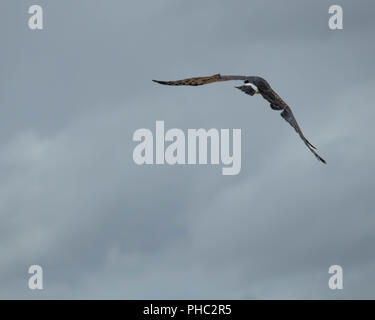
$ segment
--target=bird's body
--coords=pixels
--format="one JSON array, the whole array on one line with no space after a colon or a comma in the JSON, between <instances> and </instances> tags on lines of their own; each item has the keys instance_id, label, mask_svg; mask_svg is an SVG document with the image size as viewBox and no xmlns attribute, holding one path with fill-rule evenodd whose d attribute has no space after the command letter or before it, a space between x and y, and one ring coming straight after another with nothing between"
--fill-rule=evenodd
<instances>
[{"instance_id":1,"label":"bird's body","mask_svg":"<svg viewBox=\"0 0 375 320\"><path fill-rule=\"evenodd\" d=\"M236 87L245 93L251 96L255 94L259 94L270 103L270 107L274 110L282 111L281 116L294 128L311 152L315 155L317 159L324 163L326 163L324 159L319 156L314 149L316 149L304 136L290 108L271 87L267 81L261 77L253 76L226 75L214 74L216 75L205 77L198 77L190 78L174 81L166 81L152 80L155 82L165 85L172 85L176 86L183 85L196 86L221 81L240 80L244 81L244 85Z\"/></svg>"}]
</instances>

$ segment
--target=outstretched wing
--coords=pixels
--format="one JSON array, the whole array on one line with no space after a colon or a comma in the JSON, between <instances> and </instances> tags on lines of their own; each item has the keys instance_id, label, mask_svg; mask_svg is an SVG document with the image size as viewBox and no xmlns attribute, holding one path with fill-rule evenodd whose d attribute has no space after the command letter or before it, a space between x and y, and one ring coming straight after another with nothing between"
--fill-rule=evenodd
<instances>
[{"instance_id":1,"label":"outstretched wing","mask_svg":"<svg viewBox=\"0 0 375 320\"><path fill-rule=\"evenodd\" d=\"M245 80L249 78L250 77L244 76L223 76L219 74L215 74L215 75L203 77L196 77L190 78L174 81L168 81L152 80L155 82L165 85L172 85L177 86L182 85L197 86L221 81L238 80Z\"/></svg>"},{"instance_id":2,"label":"outstretched wing","mask_svg":"<svg viewBox=\"0 0 375 320\"><path fill-rule=\"evenodd\" d=\"M326 161L318 155L314 149L316 149L305 137L302 132L290 108L290 107L285 104L283 110L280 115L294 128L311 152L315 155L317 159L326 164Z\"/></svg>"},{"instance_id":3,"label":"outstretched wing","mask_svg":"<svg viewBox=\"0 0 375 320\"><path fill-rule=\"evenodd\" d=\"M318 155L314 149L316 149L306 138L303 134L290 108L284 101L272 88L268 88L268 89L260 92L264 99L269 102L272 109L277 110L282 110L280 115L294 128L310 151L315 155L317 159L326 164L326 161Z\"/></svg>"}]
</instances>

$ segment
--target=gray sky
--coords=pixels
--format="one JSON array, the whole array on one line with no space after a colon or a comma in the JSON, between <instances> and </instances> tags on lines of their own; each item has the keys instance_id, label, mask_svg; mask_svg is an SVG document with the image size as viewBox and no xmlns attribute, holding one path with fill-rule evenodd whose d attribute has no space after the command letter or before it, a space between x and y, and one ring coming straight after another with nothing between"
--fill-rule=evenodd
<instances>
[{"instance_id":1,"label":"gray sky","mask_svg":"<svg viewBox=\"0 0 375 320\"><path fill-rule=\"evenodd\" d=\"M375 298L374 146L373 142L375 69L374 60L375 3L371 1L229 1L89 1L36 1L44 8L44 31L28 30L28 9L35 1L1 1L0 37L2 41L0 67L0 298L82 298L141 299L145 298L310 299ZM164 120L167 128L242 128L242 170L238 176L221 176L221 166L136 166L133 161L133 132L139 128L155 129L155 120ZM302 129L328 163L325 167L313 157L290 126L259 96L248 97L232 87L238 83L220 83L199 87L161 87L150 79L170 80L219 73L263 76L291 107ZM339 3L344 9L344 30L333 31L328 28L328 6ZM28 290L28 266L40 264L44 271L44 291ZM328 268L335 263L344 268L344 289L333 291L328 288Z\"/></svg>"}]
</instances>

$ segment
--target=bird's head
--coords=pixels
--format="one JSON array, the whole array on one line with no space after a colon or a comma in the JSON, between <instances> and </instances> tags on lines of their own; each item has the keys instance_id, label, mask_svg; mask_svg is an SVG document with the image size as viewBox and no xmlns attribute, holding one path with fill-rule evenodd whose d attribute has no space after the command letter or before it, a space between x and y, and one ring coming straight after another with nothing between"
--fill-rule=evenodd
<instances>
[{"instance_id":1,"label":"bird's head","mask_svg":"<svg viewBox=\"0 0 375 320\"><path fill-rule=\"evenodd\" d=\"M257 90L256 90L251 86L247 85L244 85L240 86L236 86L234 87L242 91L247 94L253 96L256 92L257 94Z\"/></svg>"},{"instance_id":2,"label":"bird's head","mask_svg":"<svg viewBox=\"0 0 375 320\"><path fill-rule=\"evenodd\" d=\"M257 93L259 93L259 90L257 86L247 80L245 80L243 85L234 87L240 90L247 94L251 95L252 96Z\"/></svg>"}]
</instances>

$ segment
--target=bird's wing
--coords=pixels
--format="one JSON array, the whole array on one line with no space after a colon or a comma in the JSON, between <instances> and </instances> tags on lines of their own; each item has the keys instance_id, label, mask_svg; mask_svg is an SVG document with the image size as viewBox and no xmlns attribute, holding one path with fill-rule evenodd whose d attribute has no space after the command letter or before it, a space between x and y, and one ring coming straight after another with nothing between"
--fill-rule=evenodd
<instances>
[{"instance_id":1,"label":"bird's wing","mask_svg":"<svg viewBox=\"0 0 375 320\"><path fill-rule=\"evenodd\" d=\"M326 163L326 161L318 155L314 149L316 149L305 137L302 132L290 108L288 105L285 105L280 115L294 128L311 152L315 155L317 159L324 163Z\"/></svg>"},{"instance_id":2,"label":"bird's wing","mask_svg":"<svg viewBox=\"0 0 375 320\"><path fill-rule=\"evenodd\" d=\"M260 88L260 92L264 99L266 99L270 104L272 109L278 110L282 110L281 115L296 131L309 149L318 159L324 163L326 163L324 159L322 158L314 151L315 147L306 139L298 125L298 124L291 110L288 105L284 102L276 92L267 84L268 88L264 90ZM212 76L202 77L196 77L190 78L174 81L168 81L152 80L155 82L165 85L172 85L177 86L182 85L197 86L215 82L223 81L236 80L241 80L253 83L257 77L250 76L232 75L226 75L216 74ZM240 87L237 87L246 93L250 94Z\"/></svg>"},{"instance_id":3,"label":"bird's wing","mask_svg":"<svg viewBox=\"0 0 375 320\"><path fill-rule=\"evenodd\" d=\"M282 110L287 106L288 106L278 94L271 88L267 89L269 90L261 91L261 94L265 100L267 100L270 104L272 109L277 110Z\"/></svg>"},{"instance_id":4,"label":"bird's wing","mask_svg":"<svg viewBox=\"0 0 375 320\"><path fill-rule=\"evenodd\" d=\"M270 87L268 90L261 92L263 98L267 100L270 104L271 108L275 110L282 110L281 115L296 131L309 149L318 159L324 163L326 163L324 159L319 156L319 155L313 150L317 148L311 144L306 138L303 134L290 108L280 96Z\"/></svg>"},{"instance_id":5,"label":"bird's wing","mask_svg":"<svg viewBox=\"0 0 375 320\"><path fill-rule=\"evenodd\" d=\"M165 85L172 85L176 86L183 85L195 86L202 85L210 83L222 81L237 80L246 80L250 77L245 76L227 75L223 76L219 74L215 74L215 75L203 77L196 77L179 80L173 81L168 81L152 80L155 82Z\"/></svg>"}]
</instances>

